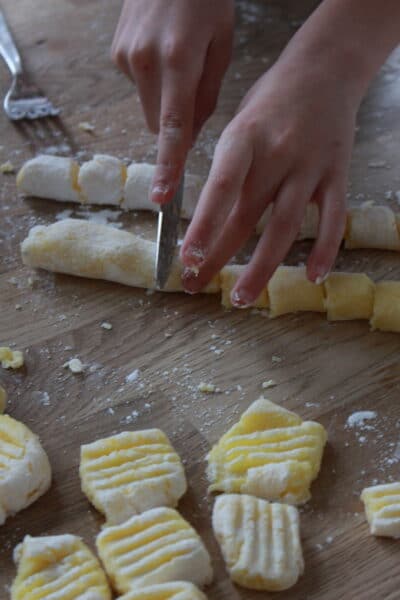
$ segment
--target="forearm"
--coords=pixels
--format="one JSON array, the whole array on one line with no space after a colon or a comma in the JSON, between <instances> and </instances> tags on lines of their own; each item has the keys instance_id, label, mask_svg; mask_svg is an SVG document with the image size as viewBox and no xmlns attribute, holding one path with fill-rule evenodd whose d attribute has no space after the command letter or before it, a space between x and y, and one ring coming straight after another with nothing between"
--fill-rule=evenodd
<instances>
[{"instance_id":1,"label":"forearm","mask_svg":"<svg viewBox=\"0 0 400 600\"><path fill-rule=\"evenodd\" d=\"M353 85L355 93L363 95L370 82L391 51L400 43L400 0L325 0L310 17L294 37L283 54L295 52L309 61L311 67L329 66L332 71L326 74L343 79Z\"/></svg>"}]
</instances>

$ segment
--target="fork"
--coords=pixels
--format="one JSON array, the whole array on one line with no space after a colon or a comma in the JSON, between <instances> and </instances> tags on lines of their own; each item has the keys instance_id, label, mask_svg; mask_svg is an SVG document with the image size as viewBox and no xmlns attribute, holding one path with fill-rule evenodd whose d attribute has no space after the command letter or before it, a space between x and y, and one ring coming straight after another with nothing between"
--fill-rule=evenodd
<instances>
[{"instance_id":1,"label":"fork","mask_svg":"<svg viewBox=\"0 0 400 600\"><path fill-rule=\"evenodd\" d=\"M56 117L60 112L36 86L29 82L23 70L22 61L3 13L0 8L0 53L7 65L13 77L11 86L5 97L3 105L5 111L10 120L17 121L24 119L32 120L45 117Z\"/></svg>"}]
</instances>

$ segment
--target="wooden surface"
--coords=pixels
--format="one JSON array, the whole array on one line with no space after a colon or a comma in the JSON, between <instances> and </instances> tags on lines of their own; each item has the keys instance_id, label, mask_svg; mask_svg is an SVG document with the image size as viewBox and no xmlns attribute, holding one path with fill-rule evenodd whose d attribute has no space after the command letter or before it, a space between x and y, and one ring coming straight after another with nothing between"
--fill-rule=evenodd
<instances>
[{"instance_id":1,"label":"wooden surface","mask_svg":"<svg viewBox=\"0 0 400 600\"><path fill-rule=\"evenodd\" d=\"M399 334L370 333L366 322L328 324L320 315L293 315L271 321L259 314L223 311L217 298L151 294L115 285L37 272L33 289L28 284L29 271L20 264L19 244L33 224L53 222L58 212L74 207L18 198L12 176L0 176L0 344L8 344L25 351L26 368L17 372L0 372L0 377L10 396L9 413L38 432L51 460L54 476L52 488L44 497L0 528L0 598L5 598L14 573L11 549L27 534L36 535L68 532L82 535L91 546L102 521L80 491L78 473L79 445L127 429L162 427L185 460L190 489L179 508L203 536L214 560L216 578L207 593L211 600L258 598L262 596L231 586L210 528L211 497L207 499L204 458L208 449L250 403L260 395L262 382L272 378L279 384L267 396L305 417L322 422L330 434L321 473L313 487L313 499L301 512L306 572L294 589L275 596L284 600L397 599L400 593L400 542L370 538L359 498L363 486L398 478L399 405ZM82 155L100 151L140 160L153 160L156 140L146 131L135 90L109 63L109 46L121 3L104 0L35 0L2 1L30 71L63 112L63 117ZM224 84L220 105L190 158L191 171L206 174L215 142L250 83L270 64L310 10L313 2L267 2L239 1L235 57ZM358 133L351 174L350 198L384 201L386 192L400 190L398 163L400 151L400 53L393 55L372 88L360 112ZM341 254L337 265L343 269L364 270L376 278L400 278L399 253L354 252ZM32 154L30 146L4 117L0 117L0 162L10 159L18 166ZM348 416L358 410L378 411L370 431L345 428ZM61 365L75 355L87 365L84 375L73 375ZM209 396L196 392L200 381L215 383L223 393ZM141 225L138 217L116 218L135 232ZM91 121L96 127L94 136L78 130L78 122ZM289 261L304 260L309 245L299 246ZM3 94L10 78L1 66L0 79ZM139 378L129 384L125 376L139 368ZM113 323L111 332L99 327L104 320ZM383 168L371 168L373 161L385 161Z\"/></svg>"}]
</instances>

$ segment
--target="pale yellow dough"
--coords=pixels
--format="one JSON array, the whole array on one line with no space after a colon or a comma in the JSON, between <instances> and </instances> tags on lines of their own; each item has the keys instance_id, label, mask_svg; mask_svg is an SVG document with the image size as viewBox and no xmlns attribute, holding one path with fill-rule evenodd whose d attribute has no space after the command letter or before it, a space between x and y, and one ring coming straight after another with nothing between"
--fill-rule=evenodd
<instances>
[{"instance_id":1,"label":"pale yellow dough","mask_svg":"<svg viewBox=\"0 0 400 600\"><path fill-rule=\"evenodd\" d=\"M6 408L7 402L7 394L5 389L0 385L0 414L4 413Z\"/></svg>"},{"instance_id":2,"label":"pale yellow dough","mask_svg":"<svg viewBox=\"0 0 400 600\"><path fill-rule=\"evenodd\" d=\"M270 317L276 317L288 313L293 313L301 311L325 312L324 299L324 290L322 285L317 285L309 281L306 276L306 272L304 267L298 267L282 266L276 270L270 281L268 286L270 306Z\"/></svg>"},{"instance_id":3,"label":"pale yellow dough","mask_svg":"<svg viewBox=\"0 0 400 600\"><path fill-rule=\"evenodd\" d=\"M329 277L325 283L325 288L326 298L325 303L328 320L370 319L372 315L374 304L375 285L365 274L359 273L337 273L333 272Z\"/></svg>"},{"instance_id":4,"label":"pale yellow dough","mask_svg":"<svg viewBox=\"0 0 400 600\"><path fill-rule=\"evenodd\" d=\"M213 529L220 546L231 577L234 582L244 587L261 591L281 591L292 587L304 570L304 564L300 538L298 509L285 504L273 503L244 494L224 494L217 498L214 506L212 519Z\"/></svg>"},{"instance_id":5,"label":"pale yellow dough","mask_svg":"<svg viewBox=\"0 0 400 600\"><path fill-rule=\"evenodd\" d=\"M195 586L188 582L174 582L172 583L168 583L152 585L135 591L130 592L120 597L119 600L207 600L206 596Z\"/></svg>"},{"instance_id":6,"label":"pale yellow dough","mask_svg":"<svg viewBox=\"0 0 400 600\"><path fill-rule=\"evenodd\" d=\"M362 492L361 499L365 505L366 514L370 529L372 535L379 536L390 537L400 539L400 481L391 483L378 485L366 488Z\"/></svg>"},{"instance_id":7,"label":"pale yellow dough","mask_svg":"<svg viewBox=\"0 0 400 600\"><path fill-rule=\"evenodd\" d=\"M374 330L400 332L400 282L390 281L386 281L384 282L380 282L375 285L375 298L373 312L371 320L371 328Z\"/></svg>"},{"instance_id":8,"label":"pale yellow dough","mask_svg":"<svg viewBox=\"0 0 400 600\"><path fill-rule=\"evenodd\" d=\"M379 249L400 251L400 236L397 228L396 217L393 211L389 208L385 206L372 205L369 203L365 203L361 206L350 210L345 246L350 249L357 248L374 248Z\"/></svg>"},{"instance_id":9,"label":"pale yellow dough","mask_svg":"<svg viewBox=\"0 0 400 600\"><path fill-rule=\"evenodd\" d=\"M225 308L232 308L231 297L231 292L239 277L246 267L245 265L228 265L222 269L220 273L221 285L221 295L222 293L221 302ZM256 301L253 305L256 308L265 308L269 307L268 290L266 286Z\"/></svg>"}]
</instances>

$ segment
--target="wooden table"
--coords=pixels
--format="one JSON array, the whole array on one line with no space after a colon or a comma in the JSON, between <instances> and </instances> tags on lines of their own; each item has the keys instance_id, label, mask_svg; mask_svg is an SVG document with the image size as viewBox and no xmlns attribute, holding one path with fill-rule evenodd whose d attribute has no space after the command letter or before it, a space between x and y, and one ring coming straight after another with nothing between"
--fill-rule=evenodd
<instances>
[{"instance_id":1,"label":"wooden table","mask_svg":"<svg viewBox=\"0 0 400 600\"><path fill-rule=\"evenodd\" d=\"M203 536L215 563L216 581L207 592L210 600L262 597L231 585L210 527L211 498L207 497L204 458L208 449L262 391L261 382L273 378L278 386L268 391L268 397L310 419L321 421L330 433L321 473L313 488L313 499L301 510L306 572L294 589L279 595L282 600L367 600L394 600L400 598L400 543L370 537L359 497L362 487L399 477L398 451L400 416L399 389L399 335L369 332L367 323L328 323L319 315L291 315L271 321L259 314L223 311L217 298L154 294L111 284L37 272L33 288L28 284L29 271L20 264L19 244L33 224L53 222L57 214L71 206L42 201L25 201L17 196L13 176L0 176L0 342L25 351L26 367L18 372L1 371L0 377L9 394L9 413L39 433L52 463L54 478L50 492L0 528L0 597L4 599L14 573L12 550L25 534L37 535L67 532L82 535L91 546L102 521L80 491L78 469L80 444L127 429L160 427L168 434L185 461L190 488L179 508ZM109 62L109 47L121 2L103 0L3 1L30 72L63 112L63 118L82 154L103 152L139 160L154 160L156 140L146 131L136 92ZM191 171L206 174L215 142L245 91L272 61L311 9L312 2L277 2L239 1L235 57L226 79L219 107L193 152L189 164ZM371 199L384 202L387 191L400 189L398 162L400 143L400 53L395 53L382 71L361 109L350 183L350 200ZM338 268L367 272L377 278L400 278L399 255L387 252L355 251L341 254ZM18 168L32 153L29 145L3 116L0 122L0 162L10 159ZM372 430L362 431L345 427L348 416L359 409L377 411ZM61 366L72 356L79 356L87 366L84 375L74 375ZM200 381L215 383L223 393L207 396L196 391ZM116 216L134 232L142 223L136 216ZM94 136L78 129L81 120L95 124ZM304 260L307 245L300 245L290 260ZM3 93L8 83L8 75L3 67L0 74ZM139 378L129 384L125 376L139 368ZM113 323L111 332L100 328L103 321ZM371 168L376 161L384 161L384 168ZM272 362L272 356L280 356L282 362Z\"/></svg>"}]
</instances>

